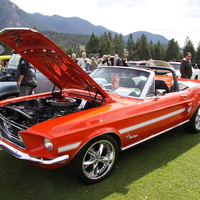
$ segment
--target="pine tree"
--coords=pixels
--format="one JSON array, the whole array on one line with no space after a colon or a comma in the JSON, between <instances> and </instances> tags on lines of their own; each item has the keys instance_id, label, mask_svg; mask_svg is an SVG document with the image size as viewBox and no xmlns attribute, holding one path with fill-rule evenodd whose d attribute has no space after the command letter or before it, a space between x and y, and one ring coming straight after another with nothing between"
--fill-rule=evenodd
<instances>
[{"instance_id":1,"label":"pine tree","mask_svg":"<svg viewBox=\"0 0 200 200\"><path fill-rule=\"evenodd\" d=\"M141 61L142 60L149 60L151 56L150 54L149 45L148 45L146 36L143 34L142 34L139 41L138 55Z\"/></svg>"},{"instance_id":2,"label":"pine tree","mask_svg":"<svg viewBox=\"0 0 200 200\"><path fill-rule=\"evenodd\" d=\"M180 49L178 43L178 42L173 39L172 39L170 40L169 40L167 48L165 52L165 60L167 61L175 59L179 59L180 57Z\"/></svg>"},{"instance_id":3,"label":"pine tree","mask_svg":"<svg viewBox=\"0 0 200 200\"><path fill-rule=\"evenodd\" d=\"M154 45L152 39L149 44L150 55L152 56L150 56L152 60L153 59L154 59L155 56L153 55L155 54L154 51Z\"/></svg>"},{"instance_id":4,"label":"pine tree","mask_svg":"<svg viewBox=\"0 0 200 200\"><path fill-rule=\"evenodd\" d=\"M106 43L106 45L104 49L105 54L109 54L112 55L113 54L112 47L112 42L109 40L107 40Z\"/></svg>"},{"instance_id":5,"label":"pine tree","mask_svg":"<svg viewBox=\"0 0 200 200\"><path fill-rule=\"evenodd\" d=\"M119 36L119 45L118 43L119 47L117 48L119 48L118 53L121 58L124 58L124 45L123 36L121 33Z\"/></svg>"},{"instance_id":6,"label":"pine tree","mask_svg":"<svg viewBox=\"0 0 200 200\"><path fill-rule=\"evenodd\" d=\"M132 34L130 34L128 40L126 48L128 53L127 60L134 60L134 43L133 39Z\"/></svg>"},{"instance_id":7,"label":"pine tree","mask_svg":"<svg viewBox=\"0 0 200 200\"><path fill-rule=\"evenodd\" d=\"M117 35L116 33L113 39L113 51L115 55L117 51L118 35L118 33Z\"/></svg>"},{"instance_id":8,"label":"pine tree","mask_svg":"<svg viewBox=\"0 0 200 200\"><path fill-rule=\"evenodd\" d=\"M162 53L162 49L160 41L158 41L158 42L155 46L155 58L154 59L158 60L162 60L162 55L163 57Z\"/></svg>"},{"instance_id":9,"label":"pine tree","mask_svg":"<svg viewBox=\"0 0 200 200\"><path fill-rule=\"evenodd\" d=\"M102 56L107 53L105 52L107 51L106 48L107 39L108 39L106 32L103 33L105 34L101 34L99 48L100 46L99 51L100 55Z\"/></svg>"},{"instance_id":10,"label":"pine tree","mask_svg":"<svg viewBox=\"0 0 200 200\"><path fill-rule=\"evenodd\" d=\"M110 31L108 34L108 40L112 41L113 40L112 35L112 33Z\"/></svg>"},{"instance_id":11,"label":"pine tree","mask_svg":"<svg viewBox=\"0 0 200 200\"><path fill-rule=\"evenodd\" d=\"M124 56L124 45L123 38L122 34L118 35L119 34L115 34L113 41L113 50L114 54L118 54L119 56L119 57L123 58Z\"/></svg>"},{"instance_id":12,"label":"pine tree","mask_svg":"<svg viewBox=\"0 0 200 200\"><path fill-rule=\"evenodd\" d=\"M95 53L99 52L99 47L100 49L99 44L100 43L99 40L98 36L96 36L93 32L92 35L91 35L89 40L86 45L86 50L87 54L94 53L95 51Z\"/></svg>"},{"instance_id":13,"label":"pine tree","mask_svg":"<svg viewBox=\"0 0 200 200\"><path fill-rule=\"evenodd\" d=\"M139 53L140 40L138 37L135 44L135 51L134 60L137 60L135 61L140 60Z\"/></svg>"},{"instance_id":14,"label":"pine tree","mask_svg":"<svg viewBox=\"0 0 200 200\"><path fill-rule=\"evenodd\" d=\"M194 46L192 42L189 38L188 35L185 40L185 44L183 52L184 56L186 52L190 52L192 55L191 61L193 62L197 59L195 59L196 55L196 52Z\"/></svg>"},{"instance_id":15,"label":"pine tree","mask_svg":"<svg viewBox=\"0 0 200 200\"><path fill-rule=\"evenodd\" d=\"M161 60L164 60L165 58L165 50L163 45L161 45Z\"/></svg>"}]
</instances>

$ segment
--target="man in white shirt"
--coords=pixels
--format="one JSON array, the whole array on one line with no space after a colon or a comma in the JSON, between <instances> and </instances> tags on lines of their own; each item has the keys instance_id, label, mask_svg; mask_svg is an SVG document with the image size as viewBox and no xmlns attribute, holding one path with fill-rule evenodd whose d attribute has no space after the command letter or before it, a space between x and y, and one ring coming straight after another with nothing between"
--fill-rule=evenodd
<instances>
[{"instance_id":1,"label":"man in white shirt","mask_svg":"<svg viewBox=\"0 0 200 200\"><path fill-rule=\"evenodd\" d=\"M81 68L87 71L90 71L91 60L90 59L86 57L86 53L84 51L82 54L82 58L79 59L78 64Z\"/></svg>"}]
</instances>

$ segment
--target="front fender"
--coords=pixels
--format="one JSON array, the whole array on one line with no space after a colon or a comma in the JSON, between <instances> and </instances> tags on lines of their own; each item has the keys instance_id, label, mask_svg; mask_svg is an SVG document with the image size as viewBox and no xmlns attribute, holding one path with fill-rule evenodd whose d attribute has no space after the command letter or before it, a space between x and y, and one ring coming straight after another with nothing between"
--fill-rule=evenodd
<instances>
[{"instance_id":1,"label":"front fender","mask_svg":"<svg viewBox=\"0 0 200 200\"><path fill-rule=\"evenodd\" d=\"M83 140L81 142L78 148L79 149L76 149L72 154L74 155L71 157L75 157L75 156L87 143L93 139L102 135L109 134L113 136L117 142L120 150L121 148L121 144L122 142L120 137L120 133L115 128L111 127L103 127L105 128L101 128L92 132Z\"/></svg>"}]
</instances>

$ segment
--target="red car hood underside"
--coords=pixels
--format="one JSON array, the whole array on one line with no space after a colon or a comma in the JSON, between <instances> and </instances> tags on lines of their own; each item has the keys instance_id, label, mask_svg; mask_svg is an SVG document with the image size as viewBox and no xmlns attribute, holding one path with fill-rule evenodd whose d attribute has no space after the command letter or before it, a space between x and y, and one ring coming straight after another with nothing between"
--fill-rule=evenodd
<instances>
[{"instance_id":1,"label":"red car hood underside","mask_svg":"<svg viewBox=\"0 0 200 200\"><path fill-rule=\"evenodd\" d=\"M5 28L0 33L0 40L9 46L23 57L29 62L51 81L60 89L69 88L81 89L96 93L97 89L104 98L110 99L107 93L79 66L63 51L55 44L45 36L35 30L28 28Z\"/></svg>"}]
</instances>

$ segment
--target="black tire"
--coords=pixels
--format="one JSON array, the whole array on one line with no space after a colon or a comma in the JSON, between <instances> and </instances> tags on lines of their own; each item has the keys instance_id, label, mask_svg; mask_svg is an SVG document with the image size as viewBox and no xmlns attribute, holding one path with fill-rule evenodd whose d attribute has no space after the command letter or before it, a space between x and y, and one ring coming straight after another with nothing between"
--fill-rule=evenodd
<instances>
[{"instance_id":1,"label":"black tire","mask_svg":"<svg viewBox=\"0 0 200 200\"><path fill-rule=\"evenodd\" d=\"M118 156L118 152L119 152L117 143L114 138L108 135L103 135L105 136L100 136L88 142L80 151L73 160L70 165L73 175L75 175L77 179L84 183L89 184L94 184L101 181L106 178L107 178L114 168L115 167Z\"/></svg>"},{"instance_id":2,"label":"black tire","mask_svg":"<svg viewBox=\"0 0 200 200\"><path fill-rule=\"evenodd\" d=\"M191 133L199 133L200 131L200 106L198 106L198 107L194 113L192 117L188 122L183 125L185 131Z\"/></svg>"}]
</instances>

